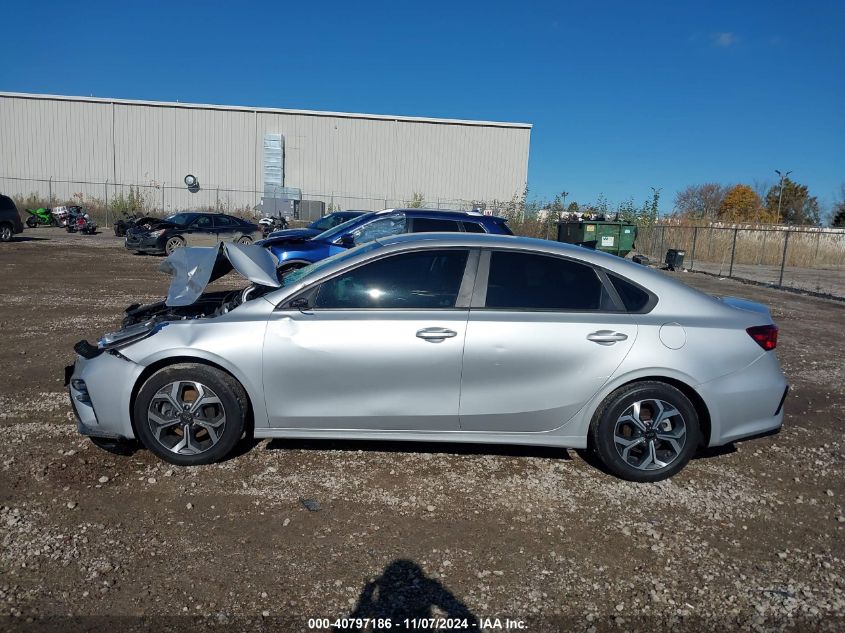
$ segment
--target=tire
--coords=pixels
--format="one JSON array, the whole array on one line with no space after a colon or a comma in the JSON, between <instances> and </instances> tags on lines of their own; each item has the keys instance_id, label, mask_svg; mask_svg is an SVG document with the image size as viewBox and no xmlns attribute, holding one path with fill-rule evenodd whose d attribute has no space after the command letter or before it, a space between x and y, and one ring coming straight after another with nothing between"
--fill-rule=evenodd
<instances>
[{"instance_id":1,"label":"tire","mask_svg":"<svg viewBox=\"0 0 845 633\"><path fill-rule=\"evenodd\" d=\"M0 242L11 242L13 235L13 231L12 226L6 223L2 223L4 224L0 224Z\"/></svg>"},{"instance_id":2,"label":"tire","mask_svg":"<svg viewBox=\"0 0 845 633\"><path fill-rule=\"evenodd\" d=\"M695 453L700 441L700 428L697 411L691 401L677 388L662 382L650 381L636 383L620 388L607 397L597 411L590 428L591 446L608 471L625 480L637 482L653 482L669 478L681 470Z\"/></svg>"},{"instance_id":3,"label":"tire","mask_svg":"<svg viewBox=\"0 0 845 633\"><path fill-rule=\"evenodd\" d=\"M168 256L176 250L185 246L185 239L179 236L174 236L169 238L165 244L165 252Z\"/></svg>"},{"instance_id":4,"label":"tire","mask_svg":"<svg viewBox=\"0 0 845 633\"><path fill-rule=\"evenodd\" d=\"M241 244L246 245L252 244L253 242L252 238L248 236L243 236L237 239L237 243Z\"/></svg>"},{"instance_id":5,"label":"tire","mask_svg":"<svg viewBox=\"0 0 845 633\"><path fill-rule=\"evenodd\" d=\"M31 229L36 228L38 224L38 221L36 220L34 216L30 216L26 218L26 225Z\"/></svg>"},{"instance_id":6,"label":"tire","mask_svg":"<svg viewBox=\"0 0 845 633\"><path fill-rule=\"evenodd\" d=\"M231 376L215 368L200 364L183 363L161 369L150 377L139 390L133 409L133 419L137 437L146 448L163 460L179 466L190 466L217 462L229 454L242 436L249 407L249 402L243 387ZM205 403L194 413L184 407L196 407L197 399ZM177 416L174 403L182 406Z\"/></svg>"}]
</instances>

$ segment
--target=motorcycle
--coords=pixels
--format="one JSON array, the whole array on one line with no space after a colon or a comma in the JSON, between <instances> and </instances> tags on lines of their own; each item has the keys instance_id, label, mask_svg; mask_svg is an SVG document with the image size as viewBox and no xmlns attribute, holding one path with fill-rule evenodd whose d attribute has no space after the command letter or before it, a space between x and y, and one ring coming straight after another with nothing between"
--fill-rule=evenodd
<instances>
[{"instance_id":1,"label":"motorcycle","mask_svg":"<svg viewBox=\"0 0 845 633\"><path fill-rule=\"evenodd\" d=\"M263 217L257 222L262 232L263 237L265 237L274 231L287 229L289 225L287 219L282 216L275 216L271 217Z\"/></svg>"},{"instance_id":2,"label":"motorcycle","mask_svg":"<svg viewBox=\"0 0 845 633\"><path fill-rule=\"evenodd\" d=\"M25 209L29 215L26 219L26 225L30 228L34 228L40 225L51 226L58 226L58 222L51 209L41 208L36 209Z\"/></svg>"},{"instance_id":3,"label":"motorcycle","mask_svg":"<svg viewBox=\"0 0 845 633\"><path fill-rule=\"evenodd\" d=\"M89 214L80 207L74 207L70 212L66 224L66 230L70 233L78 232L84 234L92 235L96 233L97 226Z\"/></svg>"}]
</instances>

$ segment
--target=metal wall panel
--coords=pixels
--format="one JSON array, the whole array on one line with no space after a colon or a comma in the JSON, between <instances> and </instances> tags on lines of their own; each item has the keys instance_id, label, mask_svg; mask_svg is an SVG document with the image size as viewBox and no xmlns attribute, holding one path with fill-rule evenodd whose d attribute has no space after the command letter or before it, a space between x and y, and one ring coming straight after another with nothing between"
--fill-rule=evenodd
<instances>
[{"instance_id":1,"label":"metal wall panel","mask_svg":"<svg viewBox=\"0 0 845 633\"><path fill-rule=\"evenodd\" d=\"M259 201L263 187L263 138L268 133L284 135L285 185L302 189L304 198L317 199L346 208L377 208L402 205L416 192L423 193L428 206L450 206L449 202L507 200L523 191L526 182L530 134L530 125L278 110L0 93L0 183L8 193L24 195L34 190L33 185L16 179L34 178L111 184L111 195L127 192L127 185L141 185L146 200L156 208L251 207ZM67 183L65 189L102 199L104 186ZM180 185L188 172L199 177L201 191L193 195ZM63 195L56 184L56 196Z\"/></svg>"}]
</instances>

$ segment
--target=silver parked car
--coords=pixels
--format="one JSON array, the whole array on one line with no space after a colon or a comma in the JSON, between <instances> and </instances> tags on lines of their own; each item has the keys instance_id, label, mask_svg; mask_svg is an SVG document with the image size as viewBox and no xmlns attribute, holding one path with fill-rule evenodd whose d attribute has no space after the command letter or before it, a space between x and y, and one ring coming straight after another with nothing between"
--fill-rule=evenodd
<instances>
[{"instance_id":1,"label":"silver parked car","mask_svg":"<svg viewBox=\"0 0 845 633\"><path fill-rule=\"evenodd\" d=\"M181 466L222 460L245 433L258 437L339 438L527 444L592 449L611 473L633 481L657 481L678 472L700 446L716 446L780 429L788 386L774 352L778 333L766 306L742 300L708 296L658 272L610 255L558 243L507 236L429 233L398 236L366 244L277 278L273 256L260 247L231 244L177 250L162 266L174 276L166 302L129 308L122 330L104 336L96 346L82 341L66 377L80 432L102 444L136 438L159 457ZM210 281L233 268L252 282L243 291L201 294Z\"/></svg>"}]
</instances>

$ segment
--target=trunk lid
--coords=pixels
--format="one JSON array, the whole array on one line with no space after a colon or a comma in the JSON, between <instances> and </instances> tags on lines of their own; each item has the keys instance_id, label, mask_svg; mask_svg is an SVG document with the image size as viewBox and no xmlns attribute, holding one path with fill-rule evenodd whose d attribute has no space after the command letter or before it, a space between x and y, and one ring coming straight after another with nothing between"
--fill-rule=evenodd
<instances>
[{"instance_id":1,"label":"trunk lid","mask_svg":"<svg viewBox=\"0 0 845 633\"><path fill-rule=\"evenodd\" d=\"M730 296L716 297L716 299L728 306L737 309L759 314L765 316L771 323L772 321L771 313L769 309L766 305L748 300Z\"/></svg>"}]
</instances>

